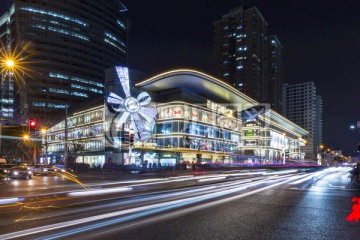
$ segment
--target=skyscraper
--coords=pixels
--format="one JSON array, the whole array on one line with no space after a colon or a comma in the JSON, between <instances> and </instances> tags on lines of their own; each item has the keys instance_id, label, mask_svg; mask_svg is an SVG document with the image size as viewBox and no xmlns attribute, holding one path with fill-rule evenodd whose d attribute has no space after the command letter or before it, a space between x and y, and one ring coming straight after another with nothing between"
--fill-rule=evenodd
<instances>
[{"instance_id":1,"label":"skyscraper","mask_svg":"<svg viewBox=\"0 0 360 240\"><path fill-rule=\"evenodd\" d=\"M214 22L214 31L215 35L214 46L214 57L217 75L242 92L262 103L270 103L275 110L280 111L281 100L282 68L281 56L282 52L282 45L275 35L268 37L267 28L267 23L258 9L254 7L247 9L243 6L231 10L228 14L222 15L222 19Z\"/></svg>"},{"instance_id":2,"label":"skyscraper","mask_svg":"<svg viewBox=\"0 0 360 240\"><path fill-rule=\"evenodd\" d=\"M322 101L321 96L317 95L316 91L316 87L314 82L309 82L305 83L291 85L287 84L283 84L282 95L283 103L282 107L283 111L283 115L300 126L310 132L307 139L307 143L304 148L305 156L308 159L316 159L317 148L319 147L322 142Z\"/></svg>"},{"instance_id":3,"label":"skyscraper","mask_svg":"<svg viewBox=\"0 0 360 240\"><path fill-rule=\"evenodd\" d=\"M127 65L127 23L124 13L127 8L118 0L109 1L85 0L56 0L52 1L36 0L29 1L23 0L13 0L10 8L0 19L0 38L3 45L1 52L17 57L16 65L21 66L17 68L18 78L11 72L7 74L2 74L0 97L0 118L5 118L10 121L23 122L29 118L34 118L39 120L51 117L50 113L64 108L68 105L79 103L104 94L104 83L105 69L115 65Z\"/></svg>"}]
</instances>

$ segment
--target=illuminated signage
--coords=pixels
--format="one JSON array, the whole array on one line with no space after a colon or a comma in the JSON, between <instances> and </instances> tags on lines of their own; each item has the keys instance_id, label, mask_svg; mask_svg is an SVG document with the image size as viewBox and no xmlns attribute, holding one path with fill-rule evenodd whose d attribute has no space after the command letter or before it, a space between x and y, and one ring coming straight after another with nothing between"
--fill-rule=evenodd
<instances>
[{"instance_id":1,"label":"illuminated signage","mask_svg":"<svg viewBox=\"0 0 360 240\"><path fill-rule=\"evenodd\" d=\"M247 130L245 134L245 136L255 136L256 135L254 131L252 130Z\"/></svg>"},{"instance_id":2,"label":"illuminated signage","mask_svg":"<svg viewBox=\"0 0 360 240\"><path fill-rule=\"evenodd\" d=\"M217 113L225 115L233 115L233 110L226 108L226 107L219 104L213 102L209 100L207 100L207 108L208 108L216 112Z\"/></svg>"}]
</instances>

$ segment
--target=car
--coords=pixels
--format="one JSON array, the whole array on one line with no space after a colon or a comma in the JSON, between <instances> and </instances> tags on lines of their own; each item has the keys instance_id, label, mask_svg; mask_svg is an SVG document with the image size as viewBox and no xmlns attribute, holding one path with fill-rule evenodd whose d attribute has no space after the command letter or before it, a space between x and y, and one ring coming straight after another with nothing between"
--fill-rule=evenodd
<instances>
[{"instance_id":1,"label":"car","mask_svg":"<svg viewBox=\"0 0 360 240\"><path fill-rule=\"evenodd\" d=\"M23 163L19 166L22 167L27 168L27 169L32 171L32 170L34 166L33 164L27 163Z\"/></svg>"},{"instance_id":2,"label":"car","mask_svg":"<svg viewBox=\"0 0 360 240\"><path fill-rule=\"evenodd\" d=\"M4 177L4 178L8 177L11 169L12 168L16 165L10 164L1 164L0 167L0 177Z\"/></svg>"},{"instance_id":3,"label":"car","mask_svg":"<svg viewBox=\"0 0 360 240\"><path fill-rule=\"evenodd\" d=\"M36 164L33 168L33 173L34 177L36 175L48 175L49 171L48 168L49 170L49 165L45 164Z\"/></svg>"},{"instance_id":4,"label":"car","mask_svg":"<svg viewBox=\"0 0 360 240\"><path fill-rule=\"evenodd\" d=\"M0 169L0 178L4 178L8 177L8 170L1 168Z\"/></svg>"},{"instance_id":5,"label":"car","mask_svg":"<svg viewBox=\"0 0 360 240\"><path fill-rule=\"evenodd\" d=\"M10 170L9 175L9 177L12 178L26 178L31 179L32 177L32 171L30 170L26 167L14 167Z\"/></svg>"},{"instance_id":6,"label":"car","mask_svg":"<svg viewBox=\"0 0 360 240\"><path fill-rule=\"evenodd\" d=\"M55 174L57 173L61 173L59 174L69 172L71 173L74 172L71 168L65 167L64 165L56 164L58 165L54 165L52 166L48 169L49 173Z\"/></svg>"}]
</instances>

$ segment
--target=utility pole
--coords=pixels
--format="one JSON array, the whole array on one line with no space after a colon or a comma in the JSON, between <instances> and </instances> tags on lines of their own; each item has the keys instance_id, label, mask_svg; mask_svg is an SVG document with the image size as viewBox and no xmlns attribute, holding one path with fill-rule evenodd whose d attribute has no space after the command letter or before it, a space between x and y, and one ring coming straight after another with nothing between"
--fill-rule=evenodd
<instances>
[{"instance_id":1,"label":"utility pole","mask_svg":"<svg viewBox=\"0 0 360 240\"><path fill-rule=\"evenodd\" d=\"M0 118L0 155L2 152L2 146L1 148L2 142L2 120L7 120L4 118Z\"/></svg>"},{"instance_id":2,"label":"utility pole","mask_svg":"<svg viewBox=\"0 0 360 240\"><path fill-rule=\"evenodd\" d=\"M64 143L64 165L66 168L67 164L68 152L67 146L68 136L68 109L69 105L66 105L65 108L65 125L64 138L65 142Z\"/></svg>"},{"instance_id":3,"label":"utility pole","mask_svg":"<svg viewBox=\"0 0 360 240\"><path fill-rule=\"evenodd\" d=\"M1 148L2 134L2 128L1 117L0 120L0 155L2 153Z\"/></svg>"}]
</instances>

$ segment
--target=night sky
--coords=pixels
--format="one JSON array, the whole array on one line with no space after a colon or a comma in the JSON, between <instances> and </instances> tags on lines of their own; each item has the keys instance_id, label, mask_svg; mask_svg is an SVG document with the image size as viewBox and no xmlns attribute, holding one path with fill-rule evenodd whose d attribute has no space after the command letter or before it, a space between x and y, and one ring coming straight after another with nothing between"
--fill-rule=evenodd
<instances>
[{"instance_id":1,"label":"night sky","mask_svg":"<svg viewBox=\"0 0 360 240\"><path fill-rule=\"evenodd\" d=\"M245 0L245 6L250 7L256 6L262 14L268 24L268 33L277 35L284 48L283 81L289 83L315 82L319 94L323 97L324 115L324 121L323 138L325 145L337 149L342 149L348 154L356 155L354 151L360 139L360 134L358 130L350 130L349 126L356 123L360 118L360 1L356 0L306 0L302 1L284 0ZM183 67L195 69L212 74L214 68L212 60L213 36L213 22L219 19L231 9L237 7L241 4L242 0L191 0L175 1L163 0L153 1L123 0L124 4L128 9L129 25L129 67L154 74L171 69Z\"/></svg>"},{"instance_id":2,"label":"night sky","mask_svg":"<svg viewBox=\"0 0 360 240\"><path fill-rule=\"evenodd\" d=\"M283 55L284 59L283 70L284 83L299 83L311 81L315 81L319 95L323 97L324 113L324 120L323 139L325 145L337 149L342 149L348 154L355 155L356 146L360 139L360 134L358 130L350 130L349 126L360 119L360 103L359 99L360 85L360 0L305 0L301 1L283 0L187 0L180 1L160 0L155 1L123 0L124 5L128 8L127 14L129 21L129 67L150 74L156 74L168 70L185 67L213 74L213 22L220 19L222 15L228 13L230 9L240 6L243 1L247 7L256 6L262 14L268 24L268 33L276 35L284 47ZM2 10L5 1L0 0Z\"/></svg>"}]
</instances>

